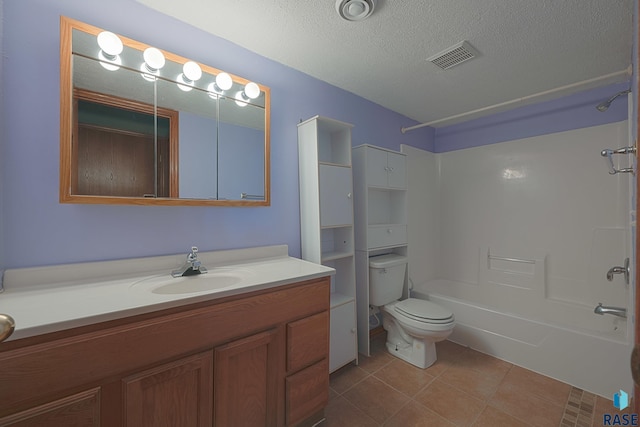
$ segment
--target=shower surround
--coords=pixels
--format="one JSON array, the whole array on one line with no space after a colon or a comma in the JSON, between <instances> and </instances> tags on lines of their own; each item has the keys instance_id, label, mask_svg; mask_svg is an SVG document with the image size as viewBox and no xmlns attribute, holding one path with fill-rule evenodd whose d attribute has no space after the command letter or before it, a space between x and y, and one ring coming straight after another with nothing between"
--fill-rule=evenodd
<instances>
[{"instance_id":1,"label":"shower surround","mask_svg":"<svg viewBox=\"0 0 640 427\"><path fill-rule=\"evenodd\" d=\"M409 273L414 285L413 296L430 299L451 309L455 313L457 325L450 339L609 398L617 390L632 390L629 364L632 342L631 315L626 319L593 313L597 304L625 307L633 314L631 286L626 284L622 275L615 275L610 283L606 277L607 271L631 256L631 193L634 189L631 174L609 175L606 160L600 156L601 149L629 146L628 121L611 123L435 154L404 146L402 150L409 154ZM627 167L632 156L618 156L616 167ZM417 182L429 183L418 191Z\"/></svg>"}]
</instances>

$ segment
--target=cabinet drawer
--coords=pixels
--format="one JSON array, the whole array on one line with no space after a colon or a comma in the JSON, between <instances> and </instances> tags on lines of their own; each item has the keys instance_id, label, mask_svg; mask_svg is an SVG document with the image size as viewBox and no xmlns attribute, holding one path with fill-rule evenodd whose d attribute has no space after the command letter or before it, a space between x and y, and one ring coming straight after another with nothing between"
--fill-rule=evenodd
<instances>
[{"instance_id":1,"label":"cabinet drawer","mask_svg":"<svg viewBox=\"0 0 640 427\"><path fill-rule=\"evenodd\" d=\"M328 404L329 386L329 376L328 363L327 358L291 376L287 377L286 382L286 425L294 425L304 420L322 409Z\"/></svg>"},{"instance_id":2,"label":"cabinet drawer","mask_svg":"<svg viewBox=\"0 0 640 427\"><path fill-rule=\"evenodd\" d=\"M375 225L368 227L367 235L369 248L374 248L403 245L407 243L407 225Z\"/></svg>"},{"instance_id":3,"label":"cabinet drawer","mask_svg":"<svg viewBox=\"0 0 640 427\"><path fill-rule=\"evenodd\" d=\"M329 313L327 311L293 322L287 324L287 371L290 372L296 371L317 361L327 356L329 349Z\"/></svg>"}]
</instances>

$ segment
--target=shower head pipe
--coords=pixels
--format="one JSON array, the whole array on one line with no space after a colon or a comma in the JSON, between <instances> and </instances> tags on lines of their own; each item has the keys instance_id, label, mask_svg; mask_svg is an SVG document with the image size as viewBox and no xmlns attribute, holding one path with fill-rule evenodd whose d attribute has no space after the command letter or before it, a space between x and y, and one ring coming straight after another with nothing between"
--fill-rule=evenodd
<instances>
[{"instance_id":1,"label":"shower head pipe","mask_svg":"<svg viewBox=\"0 0 640 427\"><path fill-rule=\"evenodd\" d=\"M609 108L611 104L617 97L631 93L631 89L626 89L628 90L621 91L617 93L613 96L607 100L602 102L596 106L596 109L601 112L605 111Z\"/></svg>"}]
</instances>

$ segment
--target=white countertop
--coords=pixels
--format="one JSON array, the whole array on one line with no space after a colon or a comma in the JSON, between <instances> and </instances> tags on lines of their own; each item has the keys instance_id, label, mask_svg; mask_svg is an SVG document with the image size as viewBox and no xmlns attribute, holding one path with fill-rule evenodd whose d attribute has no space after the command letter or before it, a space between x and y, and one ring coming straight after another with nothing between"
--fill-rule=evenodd
<instances>
[{"instance_id":1,"label":"white countertop","mask_svg":"<svg viewBox=\"0 0 640 427\"><path fill-rule=\"evenodd\" d=\"M155 257L7 270L4 277L4 292L0 294L0 312L12 316L16 323L15 331L6 341L28 337L193 303L284 285L335 274L334 269L288 256L288 249L286 245L199 253L198 257L202 263L212 274L216 274L216 269L242 272L242 280L238 283L219 289L182 294L159 294L151 292L145 283L156 281L164 277L171 281L170 271L181 266L187 254Z\"/></svg>"}]
</instances>

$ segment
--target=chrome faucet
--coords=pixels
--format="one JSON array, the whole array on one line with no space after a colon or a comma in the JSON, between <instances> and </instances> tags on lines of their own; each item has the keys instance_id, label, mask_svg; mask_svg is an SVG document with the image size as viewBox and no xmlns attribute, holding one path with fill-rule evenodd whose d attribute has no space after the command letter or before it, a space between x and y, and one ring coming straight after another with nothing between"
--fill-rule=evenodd
<instances>
[{"instance_id":1,"label":"chrome faucet","mask_svg":"<svg viewBox=\"0 0 640 427\"><path fill-rule=\"evenodd\" d=\"M198 259L197 255L198 249L197 247L193 246L190 253L187 256L185 263L178 269L172 271L171 274L174 277L179 277L195 275L205 273L207 273L207 269L201 265L201 263Z\"/></svg>"},{"instance_id":2,"label":"chrome faucet","mask_svg":"<svg viewBox=\"0 0 640 427\"><path fill-rule=\"evenodd\" d=\"M600 315L609 314L623 318L627 318L627 312L626 308L618 307L603 306L600 302L594 310L594 314L595 313Z\"/></svg>"}]
</instances>

